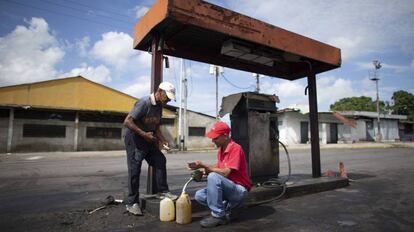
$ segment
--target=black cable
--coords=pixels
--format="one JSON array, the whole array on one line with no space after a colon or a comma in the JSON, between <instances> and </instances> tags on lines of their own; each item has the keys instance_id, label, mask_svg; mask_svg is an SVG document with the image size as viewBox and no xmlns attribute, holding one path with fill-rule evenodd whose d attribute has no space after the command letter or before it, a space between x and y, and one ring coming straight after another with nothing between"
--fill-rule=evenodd
<instances>
[{"instance_id":1,"label":"black cable","mask_svg":"<svg viewBox=\"0 0 414 232\"><path fill-rule=\"evenodd\" d=\"M45 2L61 7L70 9L83 13L88 13L87 11L74 7L66 5L61 4L53 1L45 0L39 0ZM129 24L133 24L134 22L127 21L116 18L109 16L101 14L102 15L95 15L99 17L104 17L110 19Z\"/></svg>"},{"instance_id":2,"label":"black cable","mask_svg":"<svg viewBox=\"0 0 414 232\"><path fill-rule=\"evenodd\" d=\"M221 73L221 75L227 83L231 85L236 88L241 89L249 89L253 87L253 85L251 85L248 87L240 87L232 83L225 77L223 73Z\"/></svg>"},{"instance_id":3,"label":"black cable","mask_svg":"<svg viewBox=\"0 0 414 232\"><path fill-rule=\"evenodd\" d=\"M116 14L122 17L129 18L131 17L126 14L122 14L114 11L109 11L111 10L99 8L95 6L91 6L80 2L78 2L71 0L64 0L67 2L71 2L82 6L87 8L94 9L98 10L104 13L109 13Z\"/></svg>"},{"instance_id":4,"label":"black cable","mask_svg":"<svg viewBox=\"0 0 414 232\"><path fill-rule=\"evenodd\" d=\"M121 28L125 29L128 27L121 26L117 26L100 22L92 20L74 15L66 13L56 12L49 9L46 9L35 6L29 4L18 2L11 0L2 0L5 2L12 3L20 6L23 7L35 9L43 11L61 16L63 15L74 18L80 20L86 21L91 23L98 24L105 26L113 27L114 28L118 28L123 27ZM128 30L132 29L132 27L128 29Z\"/></svg>"}]
</instances>

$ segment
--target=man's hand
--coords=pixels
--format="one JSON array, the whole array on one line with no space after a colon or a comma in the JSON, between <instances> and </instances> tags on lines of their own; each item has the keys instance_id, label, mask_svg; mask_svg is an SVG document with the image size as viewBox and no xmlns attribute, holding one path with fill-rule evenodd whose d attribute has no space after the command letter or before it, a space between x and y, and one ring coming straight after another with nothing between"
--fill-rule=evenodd
<instances>
[{"instance_id":1,"label":"man's hand","mask_svg":"<svg viewBox=\"0 0 414 232\"><path fill-rule=\"evenodd\" d=\"M203 161L196 160L196 161L188 163L186 164L188 164L188 168L191 170L193 170L201 168L205 168L207 166L203 163L201 162Z\"/></svg>"},{"instance_id":2,"label":"man's hand","mask_svg":"<svg viewBox=\"0 0 414 232\"><path fill-rule=\"evenodd\" d=\"M142 135L142 136L147 142L151 142L152 143L157 141L157 139L154 135L153 132L144 132Z\"/></svg>"},{"instance_id":3,"label":"man's hand","mask_svg":"<svg viewBox=\"0 0 414 232\"><path fill-rule=\"evenodd\" d=\"M168 142L164 141L160 141L159 139L159 148L160 150L164 150L168 151L172 148L170 148Z\"/></svg>"}]
</instances>

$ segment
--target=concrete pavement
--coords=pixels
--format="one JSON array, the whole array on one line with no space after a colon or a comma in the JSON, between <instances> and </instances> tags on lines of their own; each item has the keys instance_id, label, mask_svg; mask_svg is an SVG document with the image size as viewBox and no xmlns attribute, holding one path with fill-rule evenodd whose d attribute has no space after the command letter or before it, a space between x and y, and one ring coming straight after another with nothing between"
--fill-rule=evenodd
<instances>
[{"instance_id":1,"label":"concrete pavement","mask_svg":"<svg viewBox=\"0 0 414 232\"><path fill-rule=\"evenodd\" d=\"M126 213L123 205L113 206L90 215L89 211L100 205L100 201L108 195L114 195L117 199L126 195L126 163L123 150L118 152L52 153L41 153L0 155L0 231L200 231L198 223L205 214L193 214L193 223L189 225L178 225L174 223L161 223L157 217L147 214L142 217L135 217ZM216 228L211 231L400 231L414 231L414 187L411 182L414 177L414 148L366 148L364 149L321 149L322 172L330 168L336 172L339 160L344 162L351 178L357 180L345 188L293 198L249 208L243 212L238 220L226 226ZM179 192L183 183L189 174L185 167L185 162L197 159L214 162L215 156L214 152L205 153L199 152L167 154L170 189ZM291 149L292 174L311 174L310 154L309 150ZM282 152L281 157L281 175L287 175L286 161ZM143 166L141 191L145 191L146 165ZM201 185L190 185L193 190L203 186Z\"/></svg>"}]
</instances>

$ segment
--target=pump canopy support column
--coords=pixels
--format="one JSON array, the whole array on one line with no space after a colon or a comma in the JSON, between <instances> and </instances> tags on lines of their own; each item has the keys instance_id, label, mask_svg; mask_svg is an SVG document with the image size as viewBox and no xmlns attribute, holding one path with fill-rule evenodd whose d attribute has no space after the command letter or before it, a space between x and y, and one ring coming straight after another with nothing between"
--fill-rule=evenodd
<instances>
[{"instance_id":1,"label":"pump canopy support column","mask_svg":"<svg viewBox=\"0 0 414 232\"><path fill-rule=\"evenodd\" d=\"M309 117L310 122L311 142L311 150L312 170L312 177L321 177L320 151L319 135L318 120L317 98L316 79L315 74L311 71L308 76L308 81L309 95L308 93L309 101L309 112L310 110Z\"/></svg>"},{"instance_id":2,"label":"pump canopy support column","mask_svg":"<svg viewBox=\"0 0 414 232\"><path fill-rule=\"evenodd\" d=\"M154 33L152 40L151 51L152 55L151 76L151 92L155 93L160 83L162 82L163 78L163 70L162 63L163 59L162 48L163 44L161 44L161 39L159 34L158 33ZM148 167L147 182L147 194L153 194L157 193L156 183L155 172L154 168L151 166Z\"/></svg>"}]
</instances>

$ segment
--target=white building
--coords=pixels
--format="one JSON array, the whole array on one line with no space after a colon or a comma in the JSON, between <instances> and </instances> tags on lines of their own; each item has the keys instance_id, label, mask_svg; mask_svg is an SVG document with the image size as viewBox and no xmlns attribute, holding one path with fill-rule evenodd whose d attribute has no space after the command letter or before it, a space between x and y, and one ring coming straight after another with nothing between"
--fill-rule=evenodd
<instances>
[{"instance_id":1,"label":"white building","mask_svg":"<svg viewBox=\"0 0 414 232\"><path fill-rule=\"evenodd\" d=\"M331 112L321 112L318 114L319 118L319 139L321 144L334 143L351 143L365 141L374 141L378 133L377 124L377 113L373 112L353 111L348 112L340 112L340 114ZM278 112L278 116L279 140L286 144L305 144L310 142L309 115L300 113L299 110L286 109ZM403 120L408 117L401 115L388 115L380 114L380 122L382 138L383 142L392 141L399 141L399 120Z\"/></svg>"}]
</instances>

